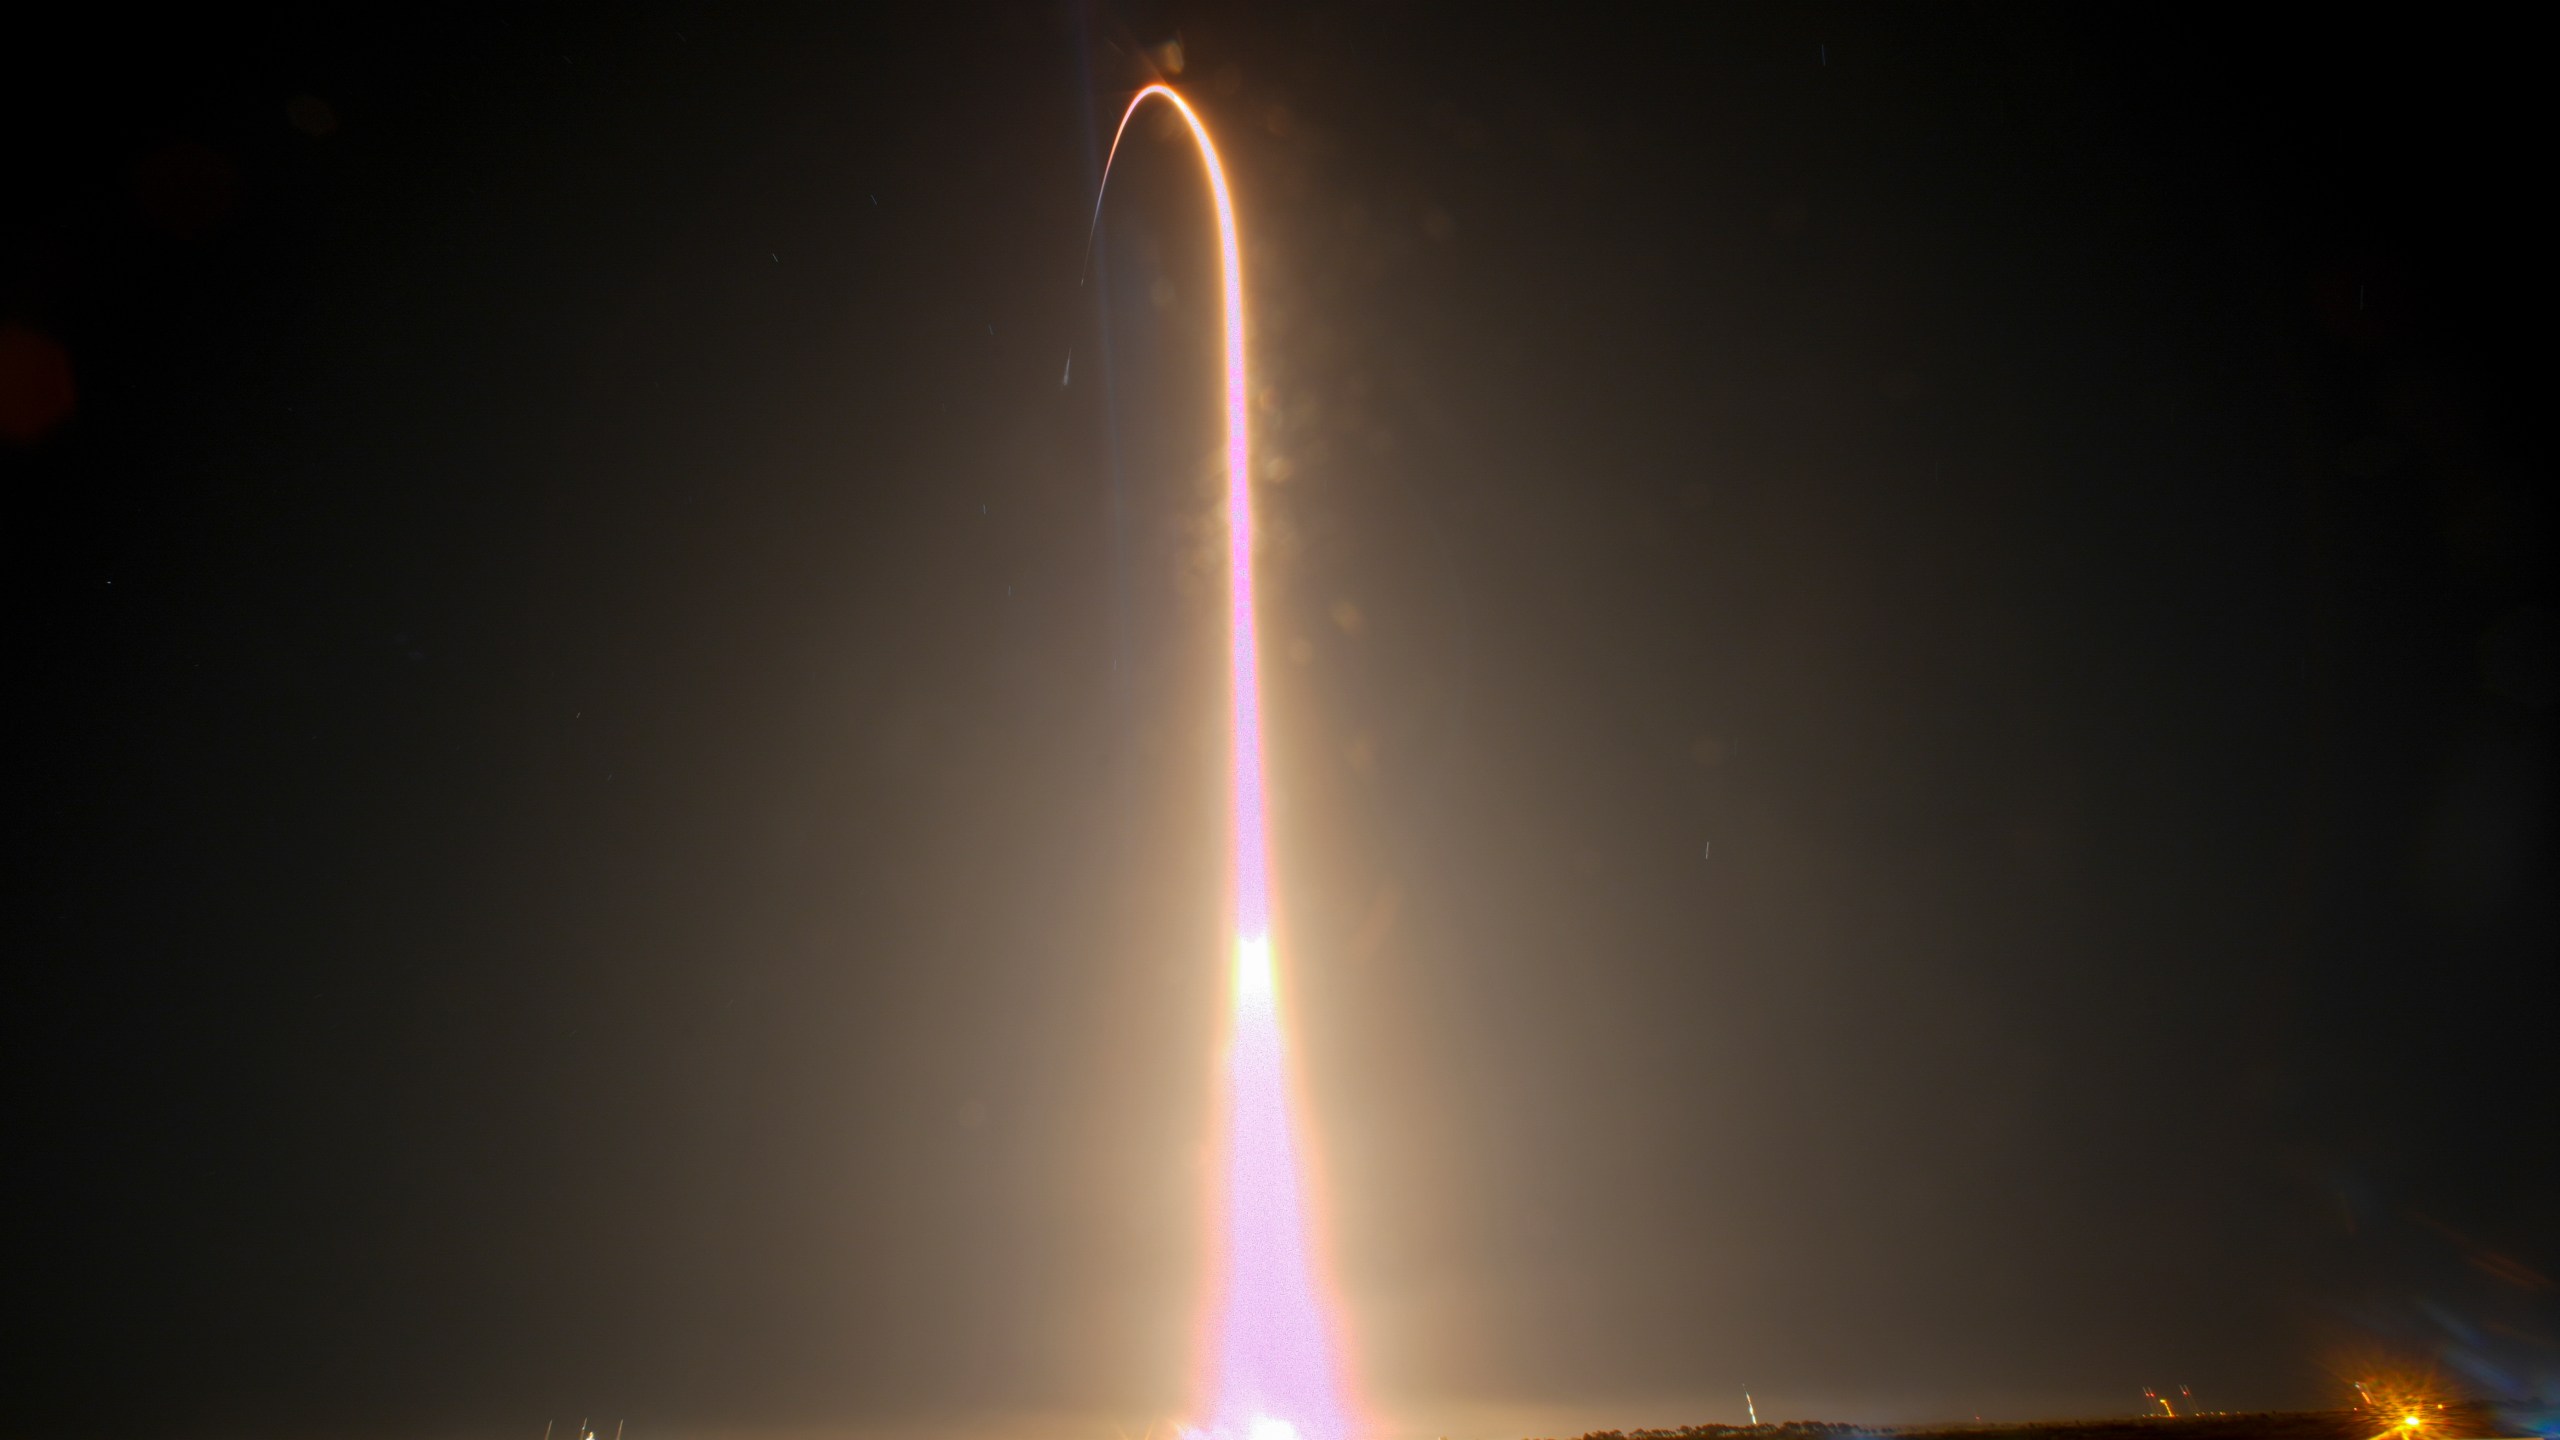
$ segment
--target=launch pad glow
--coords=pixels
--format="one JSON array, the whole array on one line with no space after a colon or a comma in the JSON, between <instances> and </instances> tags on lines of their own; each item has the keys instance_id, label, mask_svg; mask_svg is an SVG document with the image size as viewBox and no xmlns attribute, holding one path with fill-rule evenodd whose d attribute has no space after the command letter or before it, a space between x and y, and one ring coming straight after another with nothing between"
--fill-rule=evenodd
<instances>
[{"instance_id":1,"label":"launch pad glow","mask_svg":"<svg viewBox=\"0 0 2560 1440\"><path fill-rule=\"evenodd\" d=\"M1205 1312L1200 1400L1189 1430L1219 1440L1355 1440L1360 1428L1339 1367L1337 1326L1316 1248L1273 932L1250 482L1250 436L1240 244L1229 184L1217 151L1199 115L1172 88L1156 83L1135 95L1114 134L1104 177L1133 116L1152 98L1176 108L1197 144L1212 194L1220 253L1230 656L1230 864L1232 973L1221 1104L1210 1296Z\"/></svg>"}]
</instances>

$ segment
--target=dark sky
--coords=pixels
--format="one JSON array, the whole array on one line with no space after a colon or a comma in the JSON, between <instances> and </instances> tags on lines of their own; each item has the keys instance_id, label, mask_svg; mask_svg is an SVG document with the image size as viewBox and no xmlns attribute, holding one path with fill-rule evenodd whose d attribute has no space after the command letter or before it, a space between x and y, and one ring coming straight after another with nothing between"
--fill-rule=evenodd
<instances>
[{"instance_id":1,"label":"dark sky","mask_svg":"<svg viewBox=\"0 0 2560 1440\"><path fill-rule=\"evenodd\" d=\"M1077 284L1100 139L1166 39L1236 174L1254 310L1282 897L1339 1273L1366 1388L1398 1434L1471 1439L1761 1415L1891 1419L2123 1411L2182 1383L2210 1407L2333 1403L2358 1356L2413 1356L2484 1389L2560 1387L2560 1083L2554 1080L2552 296L2536 52L2433 11L2264 31L2208 14L2065 18L2038 7L918 6L909 13L682 3L604 12L517 7L75 8L10 36L0 201L0 336L14 856L6 910L6 1435L508 1437L595 1415L650 1435L836 1431L1109 1436L1179 1407L1199 1263L1199 1151L1218 998L1220 681L1211 251L1190 157L1143 124L1121 162L1091 283Z\"/></svg>"}]
</instances>

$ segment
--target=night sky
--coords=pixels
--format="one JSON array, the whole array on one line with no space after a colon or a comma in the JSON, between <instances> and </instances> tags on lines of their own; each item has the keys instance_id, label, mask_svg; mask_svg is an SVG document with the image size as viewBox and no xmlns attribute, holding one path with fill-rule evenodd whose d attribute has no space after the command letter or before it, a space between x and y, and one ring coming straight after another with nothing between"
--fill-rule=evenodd
<instances>
[{"instance_id":1,"label":"night sky","mask_svg":"<svg viewBox=\"0 0 2560 1440\"><path fill-rule=\"evenodd\" d=\"M2043 7L1108 5L197 8L77 6L10 24L0 180L0 400L11 724L0 1434L75 1437L491 1437L627 1419L632 1436L1130 1434L1182 1407L1201 1270L1201 1160L1220 987L1223 658L1214 263L1197 163L1150 118L1134 127L1081 285L1098 161L1120 104L1159 69L1198 101L1235 174L1252 303L1280 895L1336 1264L1363 1386L1391 1435L1481 1440L1760 1416L1879 1420L2125 1413L2184 1383L2207 1409L2334 1404L2371 1356L2427 1365L2478 1394L2560 1393L2560 1080L2555 1080L2553 294L2540 52L2434 9L2265 29L2209 11L2078 17Z\"/></svg>"}]
</instances>

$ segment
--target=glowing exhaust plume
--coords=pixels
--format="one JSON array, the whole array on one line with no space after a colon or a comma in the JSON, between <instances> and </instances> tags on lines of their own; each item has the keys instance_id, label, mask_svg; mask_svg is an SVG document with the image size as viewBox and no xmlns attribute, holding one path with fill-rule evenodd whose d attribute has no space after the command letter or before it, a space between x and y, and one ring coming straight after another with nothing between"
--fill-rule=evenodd
<instances>
[{"instance_id":1,"label":"glowing exhaust plume","mask_svg":"<svg viewBox=\"0 0 2560 1440\"><path fill-rule=\"evenodd\" d=\"M1104 169L1104 183L1131 118L1150 98L1162 98L1179 112L1197 143L1214 201L1221 265L1230 621L1232 998L1223 1101L1224 1164L1216 1219L1219 1230L1203 1360L1207 1370L1196 1428L1222 1440L1351 1440L1358 1428L1337 1368L1334 1327L1312 1242L1275 967L1257 643L1243 294L1237 224L1221 160L1201 119L1173 89L1157 83L1140 90L1119 122Z\"/></svg>"}]
</instances>

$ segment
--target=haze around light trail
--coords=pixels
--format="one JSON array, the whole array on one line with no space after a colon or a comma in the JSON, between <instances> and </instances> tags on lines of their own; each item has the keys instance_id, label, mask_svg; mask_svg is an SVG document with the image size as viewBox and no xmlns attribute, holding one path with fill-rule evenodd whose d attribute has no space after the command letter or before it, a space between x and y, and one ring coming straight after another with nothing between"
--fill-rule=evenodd
<instances>
[{"instance_id":1,"label":"haze around light trail","mask_svg":"<svg viewBox=\"0 0 2560 1440\"><path fill-rule=\"evenodd\" d=\"M1095 202L1095 226L1120 144L1134 115L1152 98L1175 107L1196 142L1213 198L1220 257L1230 660L1230 1000L1219 1109L1220 1167L1214 1201L1210 1293L1203 1312L1200 1389L1188 1430L1220 1440L1355 1440L1363 1428L1347 1392L1339 1354L1340 1331L1318 1256L1275 949L1255 583L1245 313L1237 221L1226 171L1204 122L1178 92L1158 82L1136 93L1115 129Z\"/></svg>"}]
</instances>

